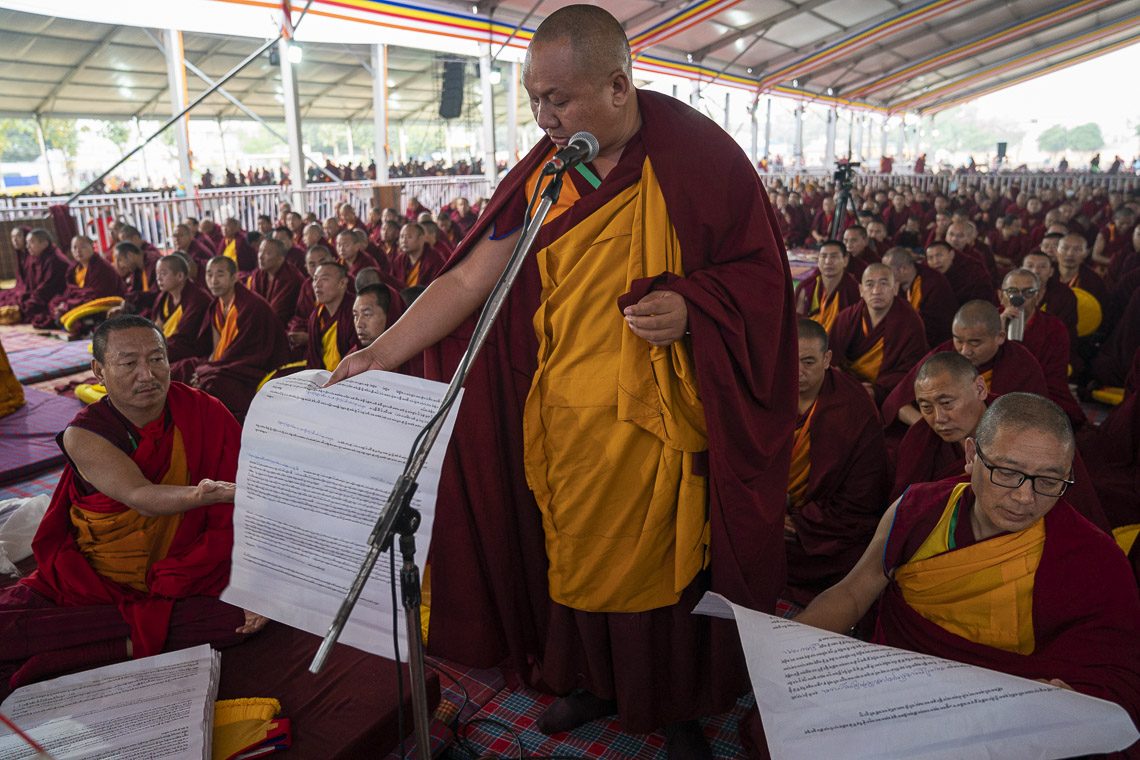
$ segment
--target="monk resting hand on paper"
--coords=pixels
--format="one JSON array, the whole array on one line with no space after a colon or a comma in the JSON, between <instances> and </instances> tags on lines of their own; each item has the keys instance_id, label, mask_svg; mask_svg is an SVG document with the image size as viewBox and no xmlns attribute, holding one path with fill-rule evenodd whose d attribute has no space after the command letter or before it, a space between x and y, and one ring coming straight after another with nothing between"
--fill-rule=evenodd
<instances>
[{"instance_id":1,"label":"monk resting hand on paper","mask_svg":"<svg viewBox=\"0 0 1140 760\"><path fill-rule=\"evenodd\" d=\"M913 484L886 512L871 543L853 570L840 582L819 595L796 621L837 632L847 632L879 598L879 613L872 641L1047 682L1119 703L1136 719L1140 709L1140 599L1128 562L1111 537L1079 515L1064 497L1073 483L1074 438L1066 415L1053 402L1034 394L1010 393L994 401L964 444L968 483L955 480Z\"/></svg>"},{"instance_id":2,"label":"monk resting hand on paper","mask_svg":"<svg viewBox=\"0 0 1140 760\"><path fill-rule=\"evenodd\" d=\"M152 322L134 314L107 319L94 333L92 371L108 391L105 399L80 411L58 439L68 461L32 544L37 571L0 593L0 695L27 683L74 671L205 643L218 647L234 644L263 627L266 619L224 603L217 598L228 582L232 541L232 506L240 430L232 415L212 396L171 381L163 336Z\"/></svg>"}]
</instances>

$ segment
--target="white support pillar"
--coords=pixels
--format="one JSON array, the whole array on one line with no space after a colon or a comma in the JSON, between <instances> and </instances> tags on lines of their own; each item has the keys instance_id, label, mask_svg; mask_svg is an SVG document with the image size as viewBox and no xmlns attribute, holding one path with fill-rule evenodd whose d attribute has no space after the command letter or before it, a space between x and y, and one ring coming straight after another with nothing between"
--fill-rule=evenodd
<instances>
[{"instance_id":1,"label":"white support pillar","mask_svg":"<svg viewBox=\"0 0 1140 760\"><path fill-rule=\"evenodd\" d=\"M900 122L897 134L897 148L896 159L900 161L903 159L906 149L906 128L905 115Z\"/></svg>"},{"instance_id":2,"label":"white support pillar","mask_svg":"<svg viewBox=\"0 0 1140 760\"><path fill-rule=\"evenodd\" d=\"M372 44L371 49L373 89L374 133L374 159L376 167L376 179L379 184L387 184L389 179L388 128L387 90L388 60L386 44Z\"/></svg>"},{"instance_id":3,"label":"white support pillar","mask_svg":"<svg viewBox=\"0 0 1140 760\"><path fill-rule=\"evenodd\" d=\"M495 155L495 138L494 97L491 76L493 62L490 52L490 45L487 45L487 51L480 59L480 76L482 99L483 145L484 174L493 188L497 183L497 169Z\"/></svg>"},{"instance_id":4,"label":"white support pillar","mask_svg":"<svg viewBox=\"0 0 1140 760\"><path fill-rule=\"evenodd\" d=\"M182 34L179 30L167 29L164 34L165 38L165 50L172 117L181 112L188 104L188 98ZM179 162L179 180L187 195L193 195L194 191L188 132L188 118L184 117L173 127Z\"/></svg>"},{"instance_id":5,"label":"white support pillar","mask_svg":"<svg viewBox=\"0 0 1140 760\"><path fill-rule=\"evenodd\" d=\"M723 118L722 126L725 131L731 133L730 122L730 108L731 104L730 97L730 92L726 91L725 96Z\"/></svg>"},{"instance_id":6,"label":"white support pillar","mask_svg":"<svg viewBox=\"0 0 1140 760\"><path fill-rule=\"evenodd\" d=\"M156 187L152 179L149 170L149 165L147 159L147 150L145 146L139 153L143 172L143 177L147 187ZM141 121L136 114L132 120L136 134L136 139L141 143L145 137L141 127Z\"/></svg>"},{"instance_id":7,"label":"white support pillar","mask_svg":"<svg viewBox=\"0 0 1140 760\"><path fill-rule=\"evenodd\" d=\"M824 163L824 169L830 172L831 168L835 162L836 154L836 138L838 114L834 106L827 111L826 137Z\"/></svg>"},{"instance_id":8,"label":"white support pillar","mask_svg":"<svg viewBox=\"0 0 1140 760\"><path fill-rule=\"evenodd\" d=\"M690 80L690 106L698 109L700 101L700 82L694 79L695 80Z\"/></svg>"},{"instance_id":9,"label":"white support pillar","mask_svg":"<svg viewBox=\"0 0 1140 760\"><path fill-rule=\"evenodd\" d=\"M802 104L797 104L795 112L794 166L798 169L802 169L804 165L803 144L803 124L804 108Z\"/></svg>"},{"instance_id":10,"label":"white support pillar","mask_svg":"<svg viewBox=\"0 0 1140 760\"><path fill-rule=\"evenodd\" d=\"M757 110L759 106L758 99L749 110L750 118L750 159L754 167L758 166L759 158L759 124L757 114Z\"/></svg>"},{"instance_id":11,"label":"white support pillar","mask_svg":"<svg viewBox=\"0 0 1140 760\"><path fill-rule=\"evenodd\" d=\"M865 161L863 152L864 146L864 135L866 120L866 114L860 114L858 118L857 127L853 116L852 128L855 130L855 143L854 152L855 160L861 162Z\"/></svg>"},{"instance_id":12,"label":"white support pillar","mask_svg":"<svg viewBox=\"0 0 1140 760\"><path fill-rule=\"evenodd\" d=\"M283 38L278 41L278 48L285 115L286 133L288 140L290 162L291 200L292 208L302 214L305 212L305 196L303 192L305 185L305 167L303 155L303 143L297 86L294 66L289 59L289 41Z\"/></svg>"},{"instance_id":13,"label":"white support pillar","mask_svg":"<svg viewBox=\"0 0 1140 760\"><path fill-rule=\"evenodd\" d=\"M889 117L884 114L881 129L881 157L886 157L888 154L888 125Z\"/></svg>"},{"instance_id":14,"label":"white support pillar","mask_svg":"<svg viewBox=\"0 0 1140 760\"><path fill-rule=\"evenodd\" d=\"M517 163L519 152L518 116L519 108L519 83L521 68L518 62L510 62L508 72L507 105L507 136L508 150L507 167L512 167Z\"/></svg>"},{"instance_id":15,"label":"white support pillar","mask_svg":"<svg viewBox=\"0 0 1140 760\"><path fill-rule=\"evenodd\" d=\"M764 137L764 154L765 159L770 159L771 130L772 124L772 98L768 96L766 108L766 117Z\"/></svg>"},{"instance_id":16,"label":"white support pillar","mask_svg":"<svg viewBox=\"0 0 1140 760\"><path fill-rule=\"evenodd\" d=\"M49 186L53 195L56 194L56 188L47 147L40 116L37 114L35 117L36 132L38 144L43 160L45 168L49 181Z\"/></svg>"},{"instance_id":17,"label":"white support pillar","mask_svg":"<svg viewBox=\"0 0 1140 760\"><path fill-rule=\"evenodd\" d=\"M921 143L923 122L921 116L917 118L913 128L913 133L912 150L913 154L916 159L921 153Z\"/></svg>"},{"instance_id":18,"label":"white support pillar","mask_svg":"<svg viewBox=\"0 0 1140 760\"><path fill-rule=\"evenodd\" d=\"M355 159L355 148L352 130L352 126L350 122L345 122L346 134L346 148L350 165Z\"/></svg>"}]
</instances>

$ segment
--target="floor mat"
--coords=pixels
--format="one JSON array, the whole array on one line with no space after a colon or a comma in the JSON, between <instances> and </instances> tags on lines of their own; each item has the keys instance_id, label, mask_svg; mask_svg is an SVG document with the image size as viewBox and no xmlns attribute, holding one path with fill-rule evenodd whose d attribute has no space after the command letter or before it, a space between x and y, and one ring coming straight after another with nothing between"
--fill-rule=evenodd
<instances>
[{"instance_id":1,"label":"floor mat","mask_svg":"<svg viewBox=\"0 0 1140 760\"><path fill-rule=\"evenodd\" d=\"M33 348L60 344L66 341L66 334L59 331L50 331L36 330L28 325L0 326L0 340L3 344L7 353Z\"/></svg>"},{"instance_id":2,"label":"floor mat","mask_svg":"<svg viewBox=\"0 0 1140 760\"><path fill-rule=\"evenodd\" d=\"M0 483L18 482L44 470L61 465L65 460L55 440L55 436L67 426L83 406L78 400L65 398L55 394L31 388L24 388L26 405L13 413L0 419Z\"/></svg>"},{"instance_id":3,"label":"floor mat","mask_svg":"<svg viewBox=\"0 0 1140 760\"><path fill-rule=\"evenodd\" d=\"M62 473L63 467L58 465L50 470L41 472L31 478L3 485L0 485L0 501L17 498L29 498L43 494L51 494L54 490Z\"/></svg>"},{"instance_id":4,"label":"floor mat","mask_svg":"<svg viewBox=\"0 0 1140 760\"><path fill-rule=\"evenodd\" d=\"M6 348L11 366L18 380L26 385L79 372L90 366L92 355L90 351L91 340L70 342L60 342L16 351Z\"/></svg>"}]
</instances>

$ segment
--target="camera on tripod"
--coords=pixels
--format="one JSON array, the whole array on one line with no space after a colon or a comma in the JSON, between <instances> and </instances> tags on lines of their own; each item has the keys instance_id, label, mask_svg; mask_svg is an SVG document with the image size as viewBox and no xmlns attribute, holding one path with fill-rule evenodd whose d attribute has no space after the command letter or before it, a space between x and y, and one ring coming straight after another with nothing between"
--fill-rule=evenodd
<instances>
[{"instance_id":1,"label":"camera on tripod","mask_svg":"<svg viewBox=\"0 0 1140 760\"><path fill-rule=\"evenodd\" d=\"M861 166L861 162L852 162L845 159L841 159L836 162L836 170L833 175L833 180L844 187L850 188L854 174L854 169Z\"/></svg>"}]
</instances>

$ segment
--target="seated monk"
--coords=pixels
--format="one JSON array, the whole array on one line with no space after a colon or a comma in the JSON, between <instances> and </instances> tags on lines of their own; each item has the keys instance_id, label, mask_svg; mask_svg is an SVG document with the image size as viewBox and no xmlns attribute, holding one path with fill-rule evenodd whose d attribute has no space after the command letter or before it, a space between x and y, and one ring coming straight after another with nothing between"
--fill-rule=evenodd
<instances>
[{"instance_id":1,"label":"seated monk","mask_svg":"<svg viewBox=\"0 0 1140 760\"><path fill-rule=\"evenodd\" d=\"M382 252L381 248L375 245L370 241L366 232L360 229L351 230L356 237L359 249L370 256L377 264L376 269L389 284L393 284L395 282L391 275L391 266L389 258Z\"/></svg>"},{"instance_id":2,"label":"seated monk","mask_svg":"<svg viewBox=\"0 0 1140 760\"><path fill-rule=\"evenodd\" d=\"M381 282L361 286L357 281L357 294L351 309L358 345L363 348L368 346L386 330L389 323L388 313L393 303L392 290Z\"/></svg>"},{"instance_id":3,"label":"seated monk","mask_svg":"<svg viewBox=\"0 0 1140 760\"><path fill-rule=\"evenodd\" d=\"M260 241L258 252L258 268L247 281L246 285L250 291L260 296L268 302L283 327L288 325L294 315L301 287L309 285L306 278L290 264L286 260L286 249L276 237L266 237Z\"/></svg>"},{"instance_id":4,"label":"seated monk","mask_svg":"<svg viewBox=\"0 0 1140 760\"><path fill-rule=\"evenodd\" d=\"M153 324L136 314L111 317L97 328L93 342L92 371L107 390L106 398L81 410L57 440L68 460L33 542L37 571L0 592L0 696L20 686L63 673L207 643L218 648L236 643L265 624L265 619L224 603L217 598L228 582L232 541L232 504L241 430L231 415L209 395L171 381L163 340Z\"/></svg>"},{"instance_id":5,"label":"seated monk","mask_svg":"<svg viewBox=\"0 0 1140 760\"><path fill-rule=\"evenodd\" d=\"M219 399L239 420L243 418L262 378L288 360L288 345L284 330L267 302L240 284L237 266L229 257L219 255L211 260L206 269L206 281L213 298L199 335L199 346L207 350L209 355L184 358L172 365L172 377L200 389Z\"/></svg>"},{"instance_id":6,"label":"seated monk","mask_svg":"<svg viewBox=\"0 0 1140 760\"><path fill-rule=\"evenodd\" d=\"M1101 347L1091 364L1091 376L1097 384L1113 387L1123 387L1128 377L1130 361L1140 347L1140 289L1136 289L1132 294L1115 326Z\"/></svg>"},{"instance_id":7,"label":"seated monk","mask_svg":"<svg viewBox=\"0 0 1140 760\"><path fill-rule=\"evenodd\" d=\"M52 300L64 293L67 286L67 274L70 264L67 259L54 244L50 235L45 229L35 228L26 233L27 253L22 262L17 255L17 282L15 287L0 294L0 307L13 308L14 321L26 322L40 328L53 326L54 321L50 306ZM13 243L18 236L13 232Z\"/></svg>"},{"instance_id":8,"label":"seated monk","mask_svg":"<svg viewBox=\"0 0 1140 760\"><path fill-rule=\"evenodd\" d=\"M336 263L326 263L319 266L311 281L317 307L309 318L306 357L307 368L334 371L344 356L358 349L353 313L353 299L347 295L349 288L349 279L344 267ZM352 235L352 230L345 230L347 234Z\"/></svg>"},{"instance_id":9,"label":"seated monk","mask_svg":"<svg viewBox=\"0 0 1140 760\"><path fill-rule=\"evenodd\" d=\"M152 260L148 259L136 244L129 242L120 242L114 248L114 265L124 283L124 304L121 311L127 313L145 313L151 309L158 295L156 277L157 258Z\"/></svg>"},{"instance_id":10,"label":"seated monk","mask_svg":"<svg viewBox=\"0 0 1140 760\"><path fill-rule=\"evenodd\" d=\"M325 218L322 228L325 238L331 241L335 241L340 232L342 231L339 219L336 216Z\"/></svg>"},{"instance_id":11,"label":"seated monk","mask_svg":"<svg viewBox=\"0 0 1140 760\"><path fill-rule=\"evenodd\" d=\"M1064 236L1058 245L1057 258L1057 274L1059 280L1073 290L1080 300L1082 290L1094 299L1101 314L1088 317L1078 325L1078 332L1086 336L1097 328L1109 304L1109 293L1104 281L1088 262L1089 252L1088 244L1082 234L1071 233Z\"/></svg>"},{"instance_id":12,"label":"seated monk","mask_svg":"<svg viewBox=\"0 0 1140 760\"><path fill-rule=\"evenodd\" d=\"M408 223L401 229L399 237L399 249L392 261L392 275L399 287L428 286L444 267L445 260L436 249L428 245L422 228L418 223Z\"/></svg>"},{"instance_id":13,"label":"seated monk","mask_svg":"<svg viewBox=\"0 0 1140 760\"><path fill-rule=\"evenodd\" d=\"M339 262L346 270L349 277L355 278L356 274L362 269L368 267L375 268L383 274L386 270L370 255L366 252L361 244L360 240L352 230L343 230L335 237L336 243L336 251Z\"/></svg>"},{"instance_id":14,"label":"seated monk","mask_svg":"<svg viewBox=\"0 0 1140 760\"><path fill-rule=\"evenodd\" d=\"M217 254L214 250L211 243L202 235L195 236L187 224L180 224L174 228L174 239L175 249L184 252L188 258L196 267L197 271L203 273L210 259Z\"/></svg>"},{"instance_id":15,"label":"seated monk","mask_svg":"<svg viewBox=\"0 0 1140 760\"><path fill-rule=\"evenodd\" d=\"M25 226L16 226L11 229L10 236L11 246L14 253L15 277L15 283L13 287L0 290L0 314L5 314L11 312L18 312L19 303L26 290L25 275L28 261L27 236L32 228ZM0 324L14 323L17 319L8 319ZM18 318L18 313L13 315Z\"/></svg>"},{"instance_id":16,"label":"seated monk","mask_svg":"<svg viewBox=\"0 0 1140 760\"><path fill-rule=\"evenodd\" d=\"M915 261L910 251L899 246L886 251L882 261L892 268L899 290L899 295L909 302L918 313L923 322L927 346L937 345L951 338L951 324L958 305L953 291L948 282L942 274L923 263Z\"/></svg>"},{"instance_id":17,"label":"seated monk","mask_svg":"<svg viewBox=\"0 0 1140 760\"><path fill-rule=\"evenodd\" d=\"M1057 277L1053 258L1041 251L1027 253L1023 260L1023 268L1033 272L1043 284L1043 290L1039 299L1039 310L1060 319L1069 332L1071 348L1077 338L1077 300L1071 289ZM1058 235L1058 240L1063 236Z\"/></svg>"},{"instance_id":18,"label":"seated monk","mask_svg":"<svg viewBox=\"0 0 1140 760\"><path fill-rule=\"evenodd\" d=\"M1045 378L1048 390L1048 397L1066 412L1075 430L1079 429L1087 422L1087 418L1068 386L1068 370L1070 354L1069 334L1063 323L1054 316L1041 312L1038 307L1038 300L1041 289L1040 282L1034 273L1026 269L1014 269L1005 276L1001 293L1002 307L1001 318L1007 330L1011 320L1025 314L1022 343L1037 359ZM1019 307L1014 305L1015 299L1020 303Z\"/></svg>"},{"instance_id":19,"label":"seated monk","mask_svg":"<svg viewBox=\"0 0 1140 760\"><path fill-rule=\"evenodd\" d=\"M249 242L246 235L241 228L240 222L235 217L230 217L225 220L223 227L224 242L219 246L219 254L231 259L237 266L240 274L243 278L257 269L257 252Z\"/></svg>"},{"instance_id":20,"label":"seated monk","mask_svg":"<svg viewBox=\"0 0 1140 760\"><path fill-rule=\"evenodd\" d=\"M162 258L157 265L156 277L160 293L154 305L147 315L156 325L165 338L168 362L176 362L185 358L204 354L199 339L206 314L210 307L210 296L191 281L188 261L179 251Z\"/></svg>"},{"instance_id":21,"label":"seated monk","mask_svg":"<svg viewBox=\"0 0 1140 760\"><path fill-rule=\"evenodd\" d=\"M273 236L282 243L284 248L286 261L294 267L298 273L305 273L305 248L294 244L292 234L287 226L278 226L273 231Z\"/></svg>"},{"instance_id":22,"label":"seated monk","mask_svg":"<svg viewBox=\"0 0 1140 760\"><path fill-rule=\"evenodd\" d=\"M901 378L907 374L928 351L922 320L909 303L897 295L897 288L891 268L884 264L871 264L864 269L860 288L862 300L840 312L829 333L829 341L838 359L837 364L862 384L878 407Z\"/></svg>"},{"instance_id":23,"label":"seated monk","mask_svg":"<svg viewBox=\"0 0 1140 760\"><path fill-rule=\"evenodd\" d=\"M1014 393L995 400L964 445L967 482L950 480L912 485L885 513L868 549L846 579L820 594L796 621L836 632L847 631L879 600L874 642L971 664L1068 688L1122 705L1136 721L1140 716L1140 595L1126 559L1106 534L1081 517L1065 498L1073 480L1074 439L1065 414L1049 400L1030 394Z\"/></svg>"},{"instance_id":24,"label":"seated monk","mask_svg":"<svg viewBox=\"0 0 1140 760\"><path fill-rule=\"evenodd\" d=\"M825 330L830 330L841 310L859 302L859 283L847 272L848 256L843 242L828 239L820 245L816 268L795 287L795 300L797 313L821 324Z\"/></svg>"},{"instance_id":25,"label":"seated monk","mask_svg":"<svg viewBox=\"0 0 1140 760\"><path fill-rule=\"evenodd\" d=\"M299 291L297 303L294 314L287 327L287 335L290 347L295 356L302 355L308 343L308 322L316 307L315 298L312 286L312 278L320 265L327 262L336 262L336 259L328 249L322 246L314 246L307 251L305 259L305 278Z\"/></svg>"},{"instance_id":26,"label":"seated monk","mask_svg":"<svg viewBox=\"0 0 1140 760\"><path fill-rule=\"evenodd\" d=\"M842 238L849 257L847 272L857 279L861 278L863 271L869 263L879 263L880 257L872 245L866 229L860 225L854 225L844 230Z\"/></svg>"},{"instance_id":27,"label":"seated monk","mask_svg":"<svg viewBox=\"0 0 1140 760\"><path fill-rule=\"evenodd\" d=\"M947 242L935 241L926 248L926 264L943 275L951 286L958 304L962 305L971 300L980 300L997 303L991 284L991 276L982 264L969 256L958 254Z\"/></svg>"},{"instance_id":28,"label":"seated monk","mask_svg":"<svg viewBox=\"0 0 1140 760\"><path fill-rule=\"evenodd\" d=\"M223 230L210 218L208 217L201 220L199 227L200 232L211 242L215 250L221 255L225 246L225 240Z\"/></svg>"},{"instance_id":29,"label":"seated monk","mask_svg":"<svg viewBox=\"0 0 1140 760\"><path fill-rule=\"evenodd\" d=\"M7 358L2 342L0 342L0 418L8 415L23 407L26 402L23 387L15 375Z\"/></svg>"},{"instance_id":30,"label":"seated monk","mask_svg":"<svg viewBox=\"0 0 1140 760\"><path fill-rule=\"evenodd\" d=\"M973 434L987 407L995 398L985 389L985 382L971 363L959 354L945 352L932 356L922 363L915 377L914 388L916 399L922 419L909 428L900 445L891 500L898 498L910 484L961 477L964 470L964 441ZM1074 469L1078 483L1069 491L1068 500L1078 512L1098 527L1108 531L1108 521L1080 455L1075 454Z\"/></svg>"},{"instance_id":31,"label":"seated monk","mask_svg":"<svg viewBox=\"0 0 1140 760\"><path fill-rule=\"evenodd\" d=\"M996 307L984 301L970 301L956 313L952 328L952 340L935 347L922 361L935 354L953 350L968 359L980 372L991 395L1000 396L1013 391L1023 391L1046 396L1048 391L1042 370L1033 355L1021 344L1006 340L1005 330ZM881 406L884 423L889 426L897 421L907 426L913 425L922 418L914 403L914 381L921 361L898 384Z\"/></svg>"},{"instance_id":32,"label":"seated monk","mask_svg":"<svg viewBox=\"0 0 1140 760\"><path fill-rule=\"evenodd\" d=\"M827 333L814 321L802 318L797 321L799 334L799 417L794 437L785 522L785 544L788 568L788 588L782 596L803 605L815 594L841 579L861 556L887 503L888 465L878 412L857 383L832 366Z\"/></svg>"},{"instance_id":33,"label":"seated monk","mask_svg":"<svg viewBox=\"0 0 1140 760\"><path fill-rule=\"evenodd\" d=\"M124 293L124 284L118 273L103 257L96 254L91 240L84 236L74 236L71 242L71 255L75 262L66 273L67 285L64 292L52 299L48 307L55 323L60 323L60 318L73 309L96 299L112 297L122 297ZM77 323L72 330L72 334L80 334L85 328ZM86 328L90 329L92 323L86 322Z\"/></svg>"}]
</instances>

